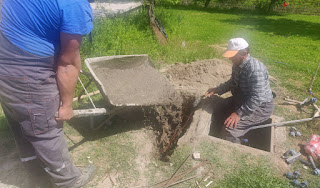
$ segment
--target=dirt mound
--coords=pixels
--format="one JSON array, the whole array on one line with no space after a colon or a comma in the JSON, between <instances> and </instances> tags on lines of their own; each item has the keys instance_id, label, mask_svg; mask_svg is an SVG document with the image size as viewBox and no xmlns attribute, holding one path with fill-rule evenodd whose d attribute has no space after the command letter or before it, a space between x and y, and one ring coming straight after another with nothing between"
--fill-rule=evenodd
<instances>
[{"instance_id":1,"label":"dirt mound","mask_svg":"<svg viewBox=\"0 0 320 188\"><path fill-rule=\"evenodd\" d=\"M232 64L228 62L218 59L208 59L210 60L205 60L194 62L187 64L179 63L165 67L160 70L168 79L171 84L178 90L192 94L197 95L202 95L209 89L207 88L215 87L222 83L226 81L230 78L232 70Z\"/></svg>"},{"instance_id":2,"label":"dirt mound","mask_svg":"<svg viewBox=\"0 0 320 188\"><path fill-rule=\"evenodd\" d=\"M187 64L178 63L161 69L161 71L168 79L170 83L174 86L176 90L180 92L183 100L182 101L172 101L172 105L162 105L154 107L156 113L156 117L161 126L160 127L159 141L160 155L165 158L175 147L179 139L183 134L191 123L192 118L195 106L199 101L199 96L203 95L207 90L208 88L215 87L229 79L232 67L230 63L216 59L207 60L199 61Z\"/></svg>"}]
</instances>

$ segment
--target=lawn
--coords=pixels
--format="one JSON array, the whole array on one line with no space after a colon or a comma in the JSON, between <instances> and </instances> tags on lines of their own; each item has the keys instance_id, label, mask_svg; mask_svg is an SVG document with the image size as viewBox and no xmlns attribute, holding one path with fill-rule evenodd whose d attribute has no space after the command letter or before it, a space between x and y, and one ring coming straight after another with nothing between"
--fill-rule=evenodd
<instances>
[{"instance_id":1,"label":"lawn","mask_svg":"<svg viewBox=\"0 0 320 188\"><path fill-rule=\"evenodd\" d=\"M202 9L191 6L176 6L166 7L156 6L156 14L164 26L168 35L169 44L163 45L159 44L148 25L147 13L145 9L111 19L95 19L95 27L92 34L93 40L91 44L87 36L84 40L81 52L82 59L101 56L133 54L148 54L158 69L164 65L179 62L188 63L198 60L214 58L221 58L221 53L215 49L213 45L226 46L229 39L235 37L243 37L249 42L251 49L251 55L261 60L268 68L271 75L277 79L279 84L288 90L288 94L295 98L303 99L311 78L319 60L320 20L318 16L287 14L279 14L267 15L255 12L242 10L230 10ZM103 178L108 168L118 168L128 179L123 182L136 179L138 175L136 168L135 158L139 153L139 148L132 143L132 139L139 134L135 131L143 129L133 122L115 122L112 126L97 132L88 131L89 119L75 119L65 124L65 131L70 149L77 164L85 164L91 160L100 165L100 169L98 173L99 181ZM246 160L246 155L234 161L241 166L226 174L225 179L219 180L215 187L257 187L288 187L288 181L273 173L268 163L261 165L250 165L242 164L240 159ZM150 176L149 183L161 180L154 175L163 169L165 176L170 176L182 161L187 154L191 152L190 148L180 148L171 156L172 168L169 163L154 160L148 168L150 172L144 172ZM4 115L0 113L0 142L8 151L12 150L14 144L9 132ZM204 143L201 152L206 158L211 158L211 162L217 164L219 170L231 169L235 166L225 166L219 158L218 152L212 154L211 150L218 151L220 150L211 145ZM320 79L316 79L313 89L316 95L320 95ZM318 186L317 181L312 175L308 176L312 185ZM129 130L121 124L130 124L131 130ZM237 153L233 153L231 157L238 158ZM88 91L97 90L93 85Z\"/></svg>"},{"instance_id":2,"label":"lawn","mask_svg":"<svg viewBox=\"0 0 320 188\"><path fill-rule=\"evenodd\" d=\"M214 58L222 58L220 52L211 46L221 46L226 47L229 38L240 37L245 38L249 43L252 56L261 60L268 68L270 75L276 78L279 86L286 89L288 95L296 99L304 99L312 76L320 59L320 34L320 20L319 16L277 13L268 15L253 11L206 9L190 6L181 6L163 7L157 6L156 15L162 22L168 35L168 45L159 44L148 26L147 12L143 9L128 16L119 17L114 19L96 20L92 44L85 40L82 50L82 58L110 55L139 54L148 54L154 62L158 68L166 64L171 64L177 62L189 63L198 60ZM250 166L244 170L235 171L225 177L229 177L221 182L216 186L229 187L237 182L238 187L246 184L253 187L258 184L262 187L285 187L284 183L264 168ZM277 107L276 112L287 111L282 113L286 119L297 119L306 115L293 113ZM308 124L302 131L304 135L315 133L319 130L313 125ZM313 91L317 97L320 93L320 81L318 77L313 84ZM310 184L318 187L317 178L305 171ZM263 173L265 180L258 181ZM297 169L302 169L302 165L293 167ZM304 136L302 140L306 141L309 136ZM239 174L244 174L243 179ZM295 143L291 138L290 142Z\"/></svg>"},{"instance_id":3,"label":"lawn","mask_svg":"<svg viewBox=\"0 0 320 188\"><path fill-rule=\"evenodd\" d=\"M278 14L270 15L260 14L256 12L241 10L230 10L224 11L213 9L202 9L190 6L188 7L183 6L163 7L156 7L156 15L162 22L168 35L169 44L165 45L160 45L152 35L148 23L146 10L142 10L119 18L95 21L95 28L93 32L93 42L91 45L86 39L82 49L82 58L108 55L137 54L148 54L158 67L163 64L179 62L188 63L197 60L212 58L221 58L221 54L208 45L219 45L226 46L229 39L235 37L242 37L247 40L251 48L251 55L259 59L266 64L269 69L270 74L278 79L281 85L287 88L296 95L304 96L312 76L320 59L319 49L320 50L319 42L320 20L319 16L302 15L292 14ZM320 79L316 79L313 88L316 95L320 93Z\"/></svg>"}]
</instances>

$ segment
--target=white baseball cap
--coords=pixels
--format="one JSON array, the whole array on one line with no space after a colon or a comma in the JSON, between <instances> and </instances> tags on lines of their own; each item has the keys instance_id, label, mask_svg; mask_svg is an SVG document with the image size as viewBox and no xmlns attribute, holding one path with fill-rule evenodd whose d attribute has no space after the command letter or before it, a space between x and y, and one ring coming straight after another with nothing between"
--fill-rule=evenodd
<instances>
[{"instance_id":1,"label":"white baseball cap","mask_svg":"<svg viewBox=\"0 0 320 188\"><path fill-rule=\"evenodd\" d=\"M223 57L225 57L229 58L234 56L239 52L237 51L242 50L248 47L249 46L247 42L242 38L232 38L234 39L230 39L228 43L227 50L224 52Z\"/></svg>"}]
</instances>

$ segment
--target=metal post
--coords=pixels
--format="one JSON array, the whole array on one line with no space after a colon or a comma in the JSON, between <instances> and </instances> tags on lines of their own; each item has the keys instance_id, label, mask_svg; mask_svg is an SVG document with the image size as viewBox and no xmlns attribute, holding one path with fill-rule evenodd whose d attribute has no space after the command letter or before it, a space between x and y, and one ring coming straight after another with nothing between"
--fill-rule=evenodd
<instances>
[{"instance_id":1,"label":"metal post","mask_svg":"<svg viewBox=\"0 0 320 188\"><path fill-rule=\"evenodd\" d=\"M312 86L318 72L320 64L320 60L318 64L315 72L309 86L309 92L313 91L312 90Z\"/></svg>"},{"instance_id":2,"label":"metal post","mask_svg":"<svg viewBox=\"0 0 320 188\"><path fill-rule=\"evenodd\" d=\"M281 126L283 126L289 124L304 122L314 120L312 119L316 119L314 117L312 118L308 118L297 120L288 121L276 123L269 124L257 126L255 126L248 129L251 130L262 128L276 126L276 127Z\"/></svg>"},{"instance_id":3,"label":"metal post","mask_svg":"<svg viewBox=\"0 0 320 188\"><path fill-rule=\"evenodd\" d=\"M93 102L85 87L83 83L80 78L79 76L78 79L82 86L86 94L94 108L96 108L96 107Z\"/></svg>"}]
</instances>

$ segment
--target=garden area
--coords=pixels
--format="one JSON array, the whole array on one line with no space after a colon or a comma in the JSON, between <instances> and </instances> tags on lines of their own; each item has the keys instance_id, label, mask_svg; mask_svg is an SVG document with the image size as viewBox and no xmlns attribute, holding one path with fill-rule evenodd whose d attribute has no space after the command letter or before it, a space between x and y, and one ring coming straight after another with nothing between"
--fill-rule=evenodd
<instances>
[{"instance_id":1,"label":"garden area","mask_svg":"<svg viewBox=\"0 0 320 188\"><path fill-rule=\"evenodd\" d=\"M250 48L250 55L260 60L268 68L272 90L276 93L274 114L286 120L291 120L312 117L313 113L312 105L301 110L284 104L283 98L288 96L302 102L308 94L309 85L320 59L320 0L290 1L288 7L283 7L282 1L264 0L197 0L193 1L183 0L155 1L154 12L157 19L161 21L167 35L167 43L160 43L150 27L148 12L148 1L144 2L141 7L128 13L108 18L95 18L91 37L87 36L83 40L81 50L82 70L89 71L84 62L86 58L106 56L148 54L156 69L168 78L171 68L178 65L182 67L220 61L226 63L226 69L218 69L216 75L231 76L230 60L221 57L228 44L229 39L241 37L248 41ZM174 148L166 160L160 160L156 146L158 141L154 133L158 131L152 123L143 119L133 120L117 117L111 123L96 131L89 129L90 118L71 119L63 125L70 152L75 164L81 166L94 163L98 168L97 176L85 187L164 187L163 184L154 184L171 177L178 169L186 171L199 163L187 156L196 151L201 153L201 158L206 160L206 164L192 173L195 177L172 186L177 187L204 187L211 181L210 187L271 187L293 187L290 180L284 178L283 173L299 170L303 175L299 181L305 180L309 183L309 187L320 188L320 176L313 175L311 167L305 168L298 161L288 166L281 157L283 150L273 153L258 150L247 147L242 148L223 140L199 138L197 145L185 144ZM4 115L0 112L0 170L9 172L0 174L0 182L8 187L23 187L25 173L18 162L18 154ZM309 140L312 134L320 134L320 122L316 120L295 125L302 134L301 138L288 136L290 127L285 128L287 137L285 142L281 147L299 151L301 146ZM320 97L320 78L318 73L311 89L315 98ZM81 103L75 102L74 109L90 107L90 101L85 98ZM103 99L99 94L92 97L98 107L104 107ZM88 92L97 91L97 85L91 84L88 88ZM76 96L81 92L81 85L77 84ZM103 117L96 117L94 122L102 121ZM82 80L86 83L88 78L81 76ZM274 2L270 12L270 2ZM209 176L207 182L202 181ZM96 2L110 2L100 0Z\"/></svg>"}]
</instances>

